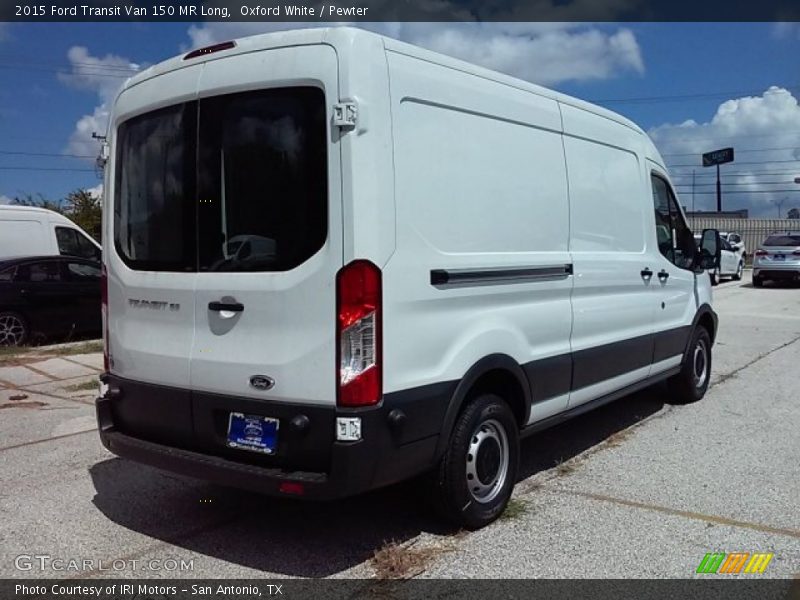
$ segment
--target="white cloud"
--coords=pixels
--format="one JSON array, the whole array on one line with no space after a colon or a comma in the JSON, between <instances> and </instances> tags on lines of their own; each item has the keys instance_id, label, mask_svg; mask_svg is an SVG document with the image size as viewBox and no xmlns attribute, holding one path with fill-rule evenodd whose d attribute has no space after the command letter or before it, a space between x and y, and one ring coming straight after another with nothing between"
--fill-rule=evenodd
<instances>
[{"instance_id":1,"label":"white cloud","mask_svg":"<svg viewBox=\"0 0 800 600\"><path fill-rule=\"evenodd\" d=\"M13 200L13 199L5 195L0 194L0 205L4 205L11 204Z\"/></svg>"},{"instance_id":2,"label":"white cloud","mask_svg":"<svg viewBox=\"0 0 800 600\"><path fill-rule=\"evenodd\" d=\"M102 183L90 188L86 188L86 192L88 192L91 197L96 199L102 197L103 191L103 184Z\"/></svg>"},{"instance_id":3,"label":"white cloud","mask_svg":"<svg viewBox=\"0 0 800 600\"><path fill-rule=\"evenodd\" d=\"M773 85L760 96L731 99L720 104L711 120L702 124L690 119L678 124L666 124L653 128L649 132L668 164L697 165L696 172L697 192L714 191L714 170L700 166L702 153L724 147L734 147L736 161L721 167L723 186L723 208L748 208L754 216L776 216L775 203L787 197L782 213L794 206L800 207L800 186L794 183L794 178L800 175L800 149L797 142L800 131L800 107L796 98L787 90ZM681 186L681 202L691 207L691 189L692 167L671 168L673 177ZM696 194L696 208L711 209L716 203L714 193ZM743 191L726 195L726 190ZM764 184L768 181L780 182L774 185ZM760 149L776 149L766 151L748 152ZM765 171L768 175L757 175Z\"/></svg>"},{"instance_id":4,"label":"white cloud","mask_svg":"<svg viewBox=\"0 0 800 600\"><path fill-rule=\"evenodd\" d=\"M389 36L537 83L549 85L569 80L607 79L625 72L644 73L644 64L638 43L633 32L624 28L614 30L575 23L452 23L373 23L360 25ZM277 30L310 26L304 23L226 23L213 22L200 26L191 26L188 31L192 47L204 46L223 40Z\"/></svg>"},{"instance_id":5,"label":"white cloud","mask_svg":"<svg viewBox=\"0 0 800 600\"><path fill-rule=\"evenodd\" d=\"M74 88L94 92L100 101L91 114L84 115L79 119L71 136L65 151L69 153L92 156L97 154L99 147L97 140L92 138L92 133L105 134L111 105L122 83L139 69L139 65L125 58L110 54L103 57L92 56L86 47L78 46L71 47L67 54L71 69L67 72L58 74L59 81Z\"/></svg>"}]
</instances>

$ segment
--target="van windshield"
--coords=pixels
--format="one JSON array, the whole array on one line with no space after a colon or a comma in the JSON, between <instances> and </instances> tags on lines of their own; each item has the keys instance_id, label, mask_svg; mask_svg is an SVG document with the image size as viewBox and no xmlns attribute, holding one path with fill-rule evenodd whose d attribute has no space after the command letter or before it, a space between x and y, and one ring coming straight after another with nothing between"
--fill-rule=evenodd
<instances>
[{"instance_id":1,"label":"van windshield","mask_svg":"<svg viewBox=\"0 0 800 600\"><path fill-rule=\"evenodd\" d=\"M322 247L327 235L327 142L324 93L318 88L302 87L265 90L218 96L170 107L130 119L119 127L115 188L114 230L116 250L129 267L142 270L188 271L286 271L306 261Z\"/></svg>"}]
</instances>

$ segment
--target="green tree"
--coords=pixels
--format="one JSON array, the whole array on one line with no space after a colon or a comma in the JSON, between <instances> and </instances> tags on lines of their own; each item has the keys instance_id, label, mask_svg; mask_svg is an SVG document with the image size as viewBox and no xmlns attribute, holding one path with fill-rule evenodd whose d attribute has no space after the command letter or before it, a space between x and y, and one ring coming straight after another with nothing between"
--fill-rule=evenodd
<instances>
[{"instance_id":1,"label":"green tree","mask_svg":"<svg viewBox=\"0 0 800 600\"><path fill-rule=\"evenodd\" d=\"M102 210L102 197L93 197L87 190L79 189L69 193L64 200L65 213L68 217L85 231L100 242Z\"/></svg>"},{"instance_id":2,"label":"green tree","mask_svg":"<svg viewBox=\"0 0 800 600\"><path fill-rule=\"evenodd\" d=\"M800 219L800 209L796 208L793 208L788 211L787 218L790 219Z\"/></svg>"},{"instance_id":3,"label":"green tree","mask_svg":"<svg viewBox=\"0 0 800 600\"><path fill-rule=\"evenodd\" d=\"M35 194L25 193L14 197L11 203L15 205L26 206L32 206L44 208L62 214L66 214L62 205L64 201L53 201L46 198L40 193Z\"/></svg>"}]
</instances>

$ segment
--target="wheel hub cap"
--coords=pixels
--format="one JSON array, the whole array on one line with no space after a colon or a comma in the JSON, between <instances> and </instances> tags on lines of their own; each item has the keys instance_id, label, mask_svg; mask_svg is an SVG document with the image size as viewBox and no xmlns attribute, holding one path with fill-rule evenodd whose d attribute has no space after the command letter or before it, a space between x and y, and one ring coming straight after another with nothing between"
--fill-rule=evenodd
<instances>
[{"instance_id":1,"label":"wheel hub cap","mask_svg":"<svg viewBox=\"0 0 800 600\"><path fill-rule=\"evenodd\" d=\"M707 377L707 353L705 345L702 341L698 341L693 354L693 371L695 386L699 388L703 386Z\"/></svg>"},{"instance_id":2,"label":"wheel hub cap","mask_svg":"<svg viewBox=\"0 0 800 600\"><path fill-rule=\"evenodd\" d=\"M16 346L22 342L24 334L24 325L18 318L12 315L7 315L0 318L0 346Z\"/></svg>"},{"instance_id":3,"label":"wheel hub cap","mask_svg":"<svg viewBox=\"0 0 800 600\"><path fill-rule=\"evenodd\" d=\"M466 473L467 485L471 495L476 501L483 503L490 502L499 494L506 481L509 464L509 453L508 440L504 427L497 421L492 419L481 423L476 429L471 438L466 457Z\"/></svg>"}]
</instances>

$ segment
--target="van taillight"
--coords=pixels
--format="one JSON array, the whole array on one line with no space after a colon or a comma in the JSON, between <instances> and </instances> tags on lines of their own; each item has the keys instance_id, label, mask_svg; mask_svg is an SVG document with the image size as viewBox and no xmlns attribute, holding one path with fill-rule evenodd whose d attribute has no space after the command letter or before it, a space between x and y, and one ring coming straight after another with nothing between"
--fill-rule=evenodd
<instances>
[{"instance_id":1,"label":"van taillight","mask_svg":"<svg viewBox=\"0 0 800 600\"><path fill-rule=\"evenodd\" d=\"M760 249L755 252L755 256L767 256L768 254L768 252L764 250Z\"/></svg>"},{"instance_id":2,"label":"van taillight","mask_svg":"<svg viewBox=\"0 0 800 600\"><path fill-rule=\"evenodd\" d=\"M109 371L109 347L108 324L109 317L108 312L108 282L105 264L101 265L101 309L103 333L103 347L104 369L105 373Z\"/></svg>"},{"instance_id":3,"label":"van taillight","mask_svg":"<svg viewBox=\"0 0 800 600\"><path fill-rule=\"evenodd\" d=\"M338 343L337 352L338 375L337 388L337 405L349 407L373 405L380 401L382 394L382 367L381 363L382 329L382 286L380 269L369 261L357 260L343 267L337 275L336 283L337 305L337 323L336 330Z\"/></svg>"}]
</instances>

